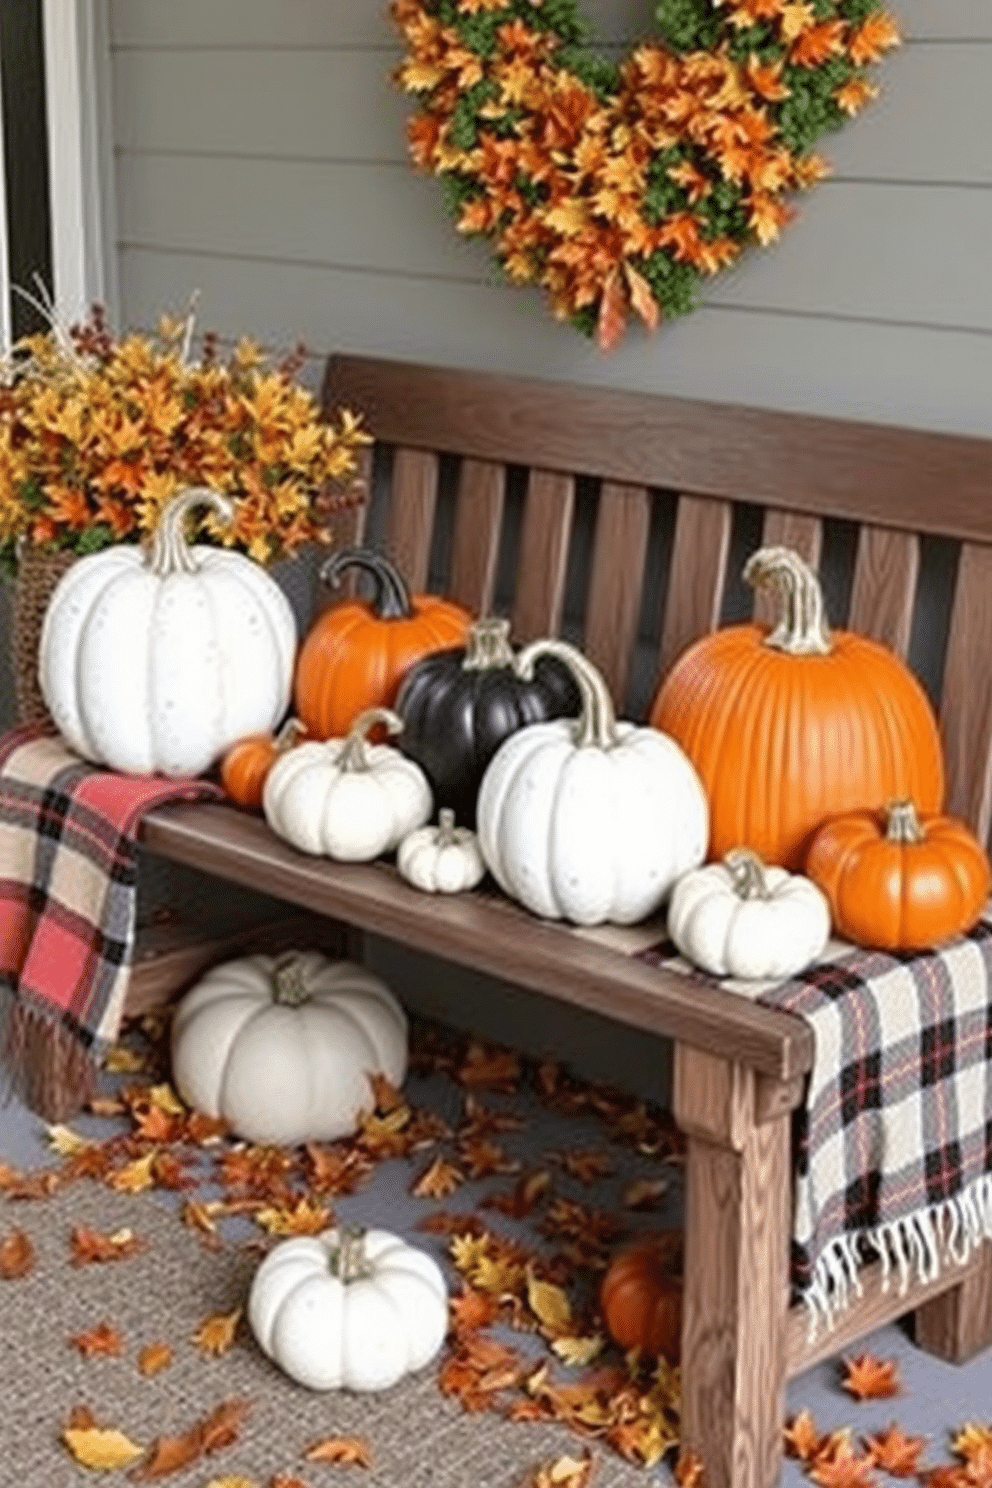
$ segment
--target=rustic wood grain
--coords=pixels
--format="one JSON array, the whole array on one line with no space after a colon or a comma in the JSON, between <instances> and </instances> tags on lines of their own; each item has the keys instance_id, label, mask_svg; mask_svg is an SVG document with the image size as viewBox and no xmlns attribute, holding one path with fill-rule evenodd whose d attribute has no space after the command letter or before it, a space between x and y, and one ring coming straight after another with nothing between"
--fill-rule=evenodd
<instances>
[{"instance_id":1,"label":"rustic wood grain","mask_svg":"<svg viewBox=\"0 0 992 1488\"><path fill-rule=\"evenodd\" d=\"M487 615L492 607L506 486L506 470L503 464L467 459L461 465L456 506L448 594L475 615Z\"/></svg>"},{"instance_id":2,"label":"rustic wood grain","mask_svg":"<svg viewBox=\"0 0 992 1488\"><path fill-rule=\"evenodd\" d=\"M732 506L728 502L683 495L678 502L660 646L658 675L662 678L685 648L718 626L725 584L732 523Z\"/></svg>"},{"instance_id":3,"label":"rustic wood grain","mask_svg":"<svg viewBox=\"0 0 992 1488\"><path fill-rule=\"evenodd\" d=\"M790 1125L787 1115L757 1127L753 1121L753 1074L728 1060L722 1072L711 1055L679 1045L675 1053L674 1117L687 1135L683 1349L682 1442L701 1456L708 1488L773 1488L780 1475L785 1388L790 1204ZM708 1111L712 1119L710 1139L703 1134Z\"/></svg>"},{"instance_id":4,"label":"rustic wood grain","mask_svg":"<svg viewBox=\"0 0 992 1488\"><path fill-rule=\"evenodd\" d=\"M908 652L920 559L920 543L916 534L865 526L859 532L847 628L870 636L888 646L904 659Z\"/></svg>"},{"instance_id":5,"label":"rustic wood grain","mask_svg":"<svg viewBox=\"0 0 992 1488\"><path fill-rule=\"evenodd\" d=\"M984 1241L973 1258L973 1268L959 1281L916 1309L914 1317L914 1338L919 1347L952 1363L961 1364L992 1345L992 1242Z\"/></svg>"},{"instance_id":6,"label":"rustic wood grain","mask_svg":"<svg viewBox=\"0 0 992 1488\"><path fill-rule=\"evenodd\" d=\"M586 613L583 649L603 674L619 709L626 693L639 616L650 519L650 495L643 487L631 487L607 482L601 489L597 514Z\"/></svg>"},{"instance_id":7,"label":"rustic wood grain","mask_svg":"<svg viewBox=\"0 0 992 1488\"><path fill-rule=\"evenodd\" d=\"M520 545L520 556L512 616L512 631L515 640L522 644L537 638L558 634L564 599L566 568L575 496L574 477L536 469L530 472L525 503Z\"/></svg>"},{"instance_id":8,"label":"rustic wood grain","mask_svg":"<svg viewBox=\"0 0 992 1488\"><path fill-rule=\"evenodd\" d=\"M822 548L823 527L821 520L799 513L772 508L765 513L762 541L763 546L785 546L798 552L814 570L818 570ZM757 623L773 625L777 619L775 596L759 590L754 596L753 617Z\"/></svg>"},{"instance_id":9,"label":"rustic wood grain","mask_svg":"<svg viewBox=\"0 0 992 1488\"><path fill-rule=\"evenodd\" d=\"M395 452L392 476L392 485L386 549L412 591L423 591L427 588L430 552L437 499L439 460L433 452L401 448Z\"/></svg>"},{"instance_id":10,"label":"rustic wood grain","mask_svg":"<svg viewBox=\"0 0 992 1488\"><path fill-rule=\"evenodd\" d=\"M677 1036L698 1047L735 1055L743 1062L784 1082L812 1068L813 1034L801 1019L647 964L586 933L533 916L495 891L429 897L404 882L389 863L346 864L305 856L275 836L261 819L222 804L161 807L143 816L139 837L152 851L223 877L461 964L472 967L653 1032Z\"/></svg>"},{"instance_id":11,"label":"rustic wood grain","mask_svg":"<svg viewBox=\"0 0 992 1488\"><path fill-rule=\"evenodd\" d=\"M499 461L511 458L524 465L588 474L626 483L715 496L889 526L987 541L992 540L992 464L985 439L592 387L342 355L330 359L324 385L325 407L341 403L364 410L368 428L382 440Z\"/></svg>"},{"instance_id":12,"label":"rustic wood grain","mask_svg":"<svg viewBox=\"0 0 992 1488\"><path fill-rule=\"evenodd\" d=\"M987 841L992 813L992 599L992 549L966 544L962 546L947 646L940 713L940 723L947 776L947 810L965 819L983 842Z\"/></svg>"}]
</instances>

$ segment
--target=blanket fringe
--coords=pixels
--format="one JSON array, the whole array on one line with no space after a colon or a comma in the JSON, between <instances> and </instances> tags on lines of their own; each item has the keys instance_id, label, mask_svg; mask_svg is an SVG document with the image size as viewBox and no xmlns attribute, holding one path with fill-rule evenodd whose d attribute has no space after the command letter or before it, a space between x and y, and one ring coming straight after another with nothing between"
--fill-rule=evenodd
<instances>
[{"instance_id":1,"label":"blanket fringe","mask_svg":"<svg viewBox=\"0 0 992 1488\"><path fill-rule=\"evenodd\" d=\"M821 1324L830 1332L850 1301L850 1294L863 1295L859 1274L865 1258L858 1252L862 1243L880 1259L882 1274L881 1290L888 1293L894 1273L898 1273L898 1296L906 1295L914 1272L921 1283L937 1280L947 1264L959 1266L967 1262L974 1246L992 1237L992 1175L981 1175L958 1194L904 1218L854 1234L846 1234L831 1241L818 1258L811 1285L801 1294L809 1314L808 1342L815 1342Z\"/></svg>"},{"instance_id":2,"label":"blanket fringe","mask_svg":"<svg viewBox=\"0 0 992 1488\"><path fill-rule=\"evenodd\" d=\"M0 1042L4 1064L0 1080L0 1095L6 1105L15 1096L47 1121L64 1121L77 1114L96 1091L97 1052L83 1046L77 1033L69 1029L47 1010L29 1005L17 997L9 981L0 979Z\"/></svg>"}]
</instances>

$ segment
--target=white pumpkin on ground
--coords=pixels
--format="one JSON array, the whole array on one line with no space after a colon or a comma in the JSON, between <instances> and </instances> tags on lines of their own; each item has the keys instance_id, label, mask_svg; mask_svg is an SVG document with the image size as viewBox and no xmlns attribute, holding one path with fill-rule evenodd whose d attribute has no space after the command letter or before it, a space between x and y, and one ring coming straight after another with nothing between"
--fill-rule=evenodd
<instances>
[{"instance_id":1,"label":"white pumpkin on ground","mask_svg":"<svg viewBox=\"0 0 992 1488\"><path fill-rule=\"evenodd\" d=\"M678 877L704 860L708 835L708 804L699 777L685 754L671 738L655 729L617 721L606 682L590 661L568 643L541 639L520 652L515 663L522 676L530 676L538 656L555 655L572 671L582 695L582 713L577 721L557 720L523 727L505 740L485 770L478 797L477 822L481 852L489 869L504 891L540 916L588 925L606 922L633 924L656 910Z\"/></svg>"},{"instance_id":2,"label":"white pumpkin on ground","mask_svg":"<svg viewBox=\"0 0 992 1488\"><path fill-rule=\"evenodd\" d=\"M810 879L776 866L768 866L750 849L737 848L722 860L686 873L674 887L668 911L668 934L685 958L714 975L746 980L779 979L794 976L817 960L826 947L831 927L828 899Z\"/></svg>"},{"instance_id":3,"label":"white pumpkin on ground","mask_svg":"<svg viewBox=\"0 0 992 1488\"><path fill-rule=\"evenodd\" d=\"M455 893L467 891L476 886L485 875L486 869L475 833L469 829L455 826L455 813L448 807L440 811L437 826L424 826L407 835L399 845L397 852L397 868L402 877L414 886L426 892Z\"/></svg>"},{"instance_id":4,"label":"white pumpkin on ground","mask_svg":"<svg viewBox=\"0 0 992 1488\"><path fill-rule=\"evenodd\" d=\"M369 745L366 735L379 724L392 734L402 730L402 721L392 710L375 707L358 714L346 737L300 744L276 761L267 776L263 792L263 812L272 830L303 852L344 861L368 861L395 849L403 838L429 821L434 802L427 778L419 766L388 744Z\"/></svg>"},{"instance_id":5,"label":"white pumpkin on ground","mask_svg":"<svg viewBox=\"0 0 992 1488\"><path fill-rule=\"evenodd\" d=\"M360 1232L331 1230L314 1237L298 1237L281 1242L267 1255L254 1275L249 1294L248 1318L259 1347L291 1378L315 1391L344 1387L358 1391L384 1390L431 1361L440 1349L448 1327L447 1291L443 1275L433 1259L394 1234L377 1229Z\"/></svg>"},{"instance_id":6,"label":"white pumpkin on ground","mask_svg":"<svg viewBox=\"0 0 992 1488\"><path fill-rule=\"evenodd\" d=\"M149 553L135 545L116 545L78 560L61 578L46 609L39 646L40 689L55 724L70 747L86 759L124 773L192 776L204 772L237 738L274 729L288 709L297 637L293 612L286 597L261 566L237 552L186 544L182 526L191 507L208 505L229 522L234 512L230 500L207 488L189 488L173 500L163 511Z\"/></svg>"},{"instance_id":7,"label":"white pumpkin on ground","mask_svg":"<svg viewBox=\"0 0 992 1488\"><path fill-rule=\"evenodd\" d=\"M172 1035L172 1081L184 1101L194 1109L225 1120L236 1135L256 1143L293 1145L308 1141L330 1141L355 1131L360 1113L375 1105L368 1075L381 1072L398 1088L405 1078L407 1065L407 1019L399 1002L381 979L358 964L333 960L315 951L298 951L279 956L255 955L230 961L211 969L182 999L173 1018Z\"/></svg>"}]
</instances>

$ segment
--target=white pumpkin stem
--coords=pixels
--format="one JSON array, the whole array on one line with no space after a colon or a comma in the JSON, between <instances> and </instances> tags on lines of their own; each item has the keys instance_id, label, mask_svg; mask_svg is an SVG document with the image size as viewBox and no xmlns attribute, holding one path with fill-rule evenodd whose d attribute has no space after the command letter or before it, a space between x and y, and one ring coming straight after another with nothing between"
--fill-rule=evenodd
<instances>
[{"instance_id":1,"label":"white pumpkin stem","mask_svg":"<svg viewBox=\"0 0 992 1488\"><path fill-rule=\"evenodd\" d=\"M619 742L614 706L605 679L589 659L569 643L550 638L533 641L516 656L515 665L516 673L525 681L533 680L535 661L542 655L556 656L571 673L579 689L581 698L581 712L575 724L574 741L577 747L594 746L607 751Z\"/></svg>"},{"instance_id":2,"label":"white pumpkin stem","mask_svg":"<svg viewBox=\"0 0 992 1488\"><path fill-rule=\"evenodd\" d=\"M357 715L350 728L337 763L339 770L363 771L370 768L367 735L376 724L382 724L391 736L400 733L404 726L401 718L392 710L380 706L365 710Z\"/></svg>"},{"instance_id":3,"label":"white pumpkin stem","mask_svg":"<svg viewBox=\"0 0 992 1488\"><path fill-rule=\"evenodd\" d=\"M336 1258L336 1275L344 1285L368 1274L364 1247L365 1237L365 1230L359 1227L343 1228Z\"/></svg>"},{"instance_id":4,"label":"white pumpkin stem","mask_svg":"<svg viewBox=\"0 0 992 1488\"><path fill-rule=\"evenodd\" d=\"M438 827L435 840L438 847L443 848L449 847L455 844L457 840L455 828L455 814L452 809L446 807L439 810Z\"/></svg>"},{"instance_id":5,"label":"white pumpkin stem","mask_svg":"<svg viewBox=\"0 0 992 1488\"><path fill-rule=\"evenodd\" d=\"M924 840L926 834L912 801L907 799L890 804L887 808L886 841L898 843L917 843Z\"/></svg>"},{"instance_id":6,"label":"white pumpkin stem","mask_svg":"<svg viewBox=\"0 0 992 1488\"><path fill-rule=\"evenodd\" d=\"M514 666L514 654L509 640L510 632L510 621L501 617L484 617L473 624L468 634L462 666L464 670L486 670Z\"/></svg>"},{"instance_id":7,"label":"white pumpkin stem","mask_svg":"<svg viewBox=\"0 0 992 1488\"><path fill-rule=\"evenodd\" d=\"M301 954L296 951L289 951L276 958L272 971L273 993L273 1002L282 1006L297 1007L308 1001L310 996L303 973Z\"/></svg>"},{"instance_id":8,"label":"white pumpkin stem","mask_svg":"<svg viewBox=\"0 0 992 1488\"><path fill-rule=\"evenodd\" d=\"M723 862L731 876L734 892L743 900L768 899L770 894L765 873L765 866L758 855L746 847L734 848L724 856Z\"/></svg>"},{"instance_id":9,"label":"white pumpkin stem","mask_svg":"<svg viewBox=\"0 0 992 1488\"><path fill-rule=\"evenodd\" d=\"M289 717L282 725L275 736L273 743L276 752L281 754L294 747L307 732L306 725L299 719L295 717Z\"/></svg>"},{"instance_id":10,"label":"white pumpkin stem","mask_svg":"<svg viewBox=\"0 0 992 1488\"><path fill-rule=\"evenodd\" d=\"M169 502L160 516L154 535L148 565L149 571L160 578L181 572L195 574L199 567L185 538L184 525L188 513L197 506L210 506L226 526L233 521L235 510L233 502L224 495L207 487L189 487Z\"/></svg>"},{"instance_id":11,"label":"white pumpkin stem","mask_svg":"<svg viewBox=\"0 0 992 1488\"><path fill-rule=\"evenodd\" d=\"M776 609L776 624L764 639L764 644L792 655L829 654L833 648L825 613L821 586L815 572L796 551L782 546L771 546L757 550L748 560L743 570L743 577L754 589L772 594Z\"/></svg>"}]
</instances>

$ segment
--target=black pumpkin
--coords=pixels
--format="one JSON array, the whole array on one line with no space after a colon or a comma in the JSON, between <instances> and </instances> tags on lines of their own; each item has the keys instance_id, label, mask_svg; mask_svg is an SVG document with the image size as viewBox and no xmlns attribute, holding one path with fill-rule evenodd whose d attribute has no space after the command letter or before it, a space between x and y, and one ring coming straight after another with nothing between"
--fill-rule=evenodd
<instances>
[{"instance_id":1,"label":"black pumpkin","mask_svg":"<svg viewBox=\"0 0 992 1488\"><path fill-rule=\"evenodd\" d=\"M405 676L393 706L405 725L397 741L403 752L424 770L432 786L436 808L451 807L460 826L474 826L477 793L486 767L504 739L522 727L560 717L578 716L582 703L572 675L554 656L538 658L533 679L525 682L515 670L507 620L487 617L473 623L465 647L434 652L414 664Z\"/></svg>"}]
</instances>

